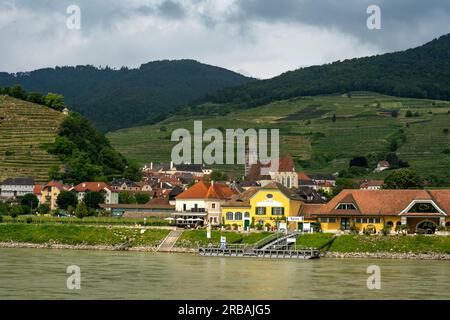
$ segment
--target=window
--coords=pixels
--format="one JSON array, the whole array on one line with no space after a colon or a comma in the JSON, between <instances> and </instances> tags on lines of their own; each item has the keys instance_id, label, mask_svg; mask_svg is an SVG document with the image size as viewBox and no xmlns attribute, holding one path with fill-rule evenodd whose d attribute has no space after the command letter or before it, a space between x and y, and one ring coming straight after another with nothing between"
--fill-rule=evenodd
<instances>
[{"instance_id":1,"label":"window","mask_svg":"<svg viewBox=\"0 0 450 320\"><path fill-rule=\"evenodd\" d=\"M245 212L244 215L245 218L250 218L250 213L249 212Z\"/></svg>"},{"instance_id":2,"label":"window","mask_svg":"<svg viewBox=\"0 0 450 320\"><path fill-rule=\"evenodd\" d=\"M186 211L187 207L186 208L186 204L183 204L183 211Z\"/></svg>"},{"instance_id":3,"label":"window","mask_svg":"<svg viewBox=\"0 0 450 320\"><path fill-rule=\"evenodd\" d=\"M273 196L272 194L267 194L266 197L270 199L274 197Z\"/></svg>"},{"instance_id":4,"label":"window","mask_svg":"<svg viewBox=\"0 0 450 320\"><path fill-rule=\"evenodd\" d=\"M340 203L336 209L339 210L356 210L356 208L354 204L350 203L341 203L341 205Z\"/></svg>"},{"instance_id":5,"label":"window","mask_svg":"<svg viewBox=\"0 0 450 320\"><path fill-rule=\"evenodd\" d=\"M236 212L234 216L234 220L242 220L242 213L240 212Z\"/></svg>"},{"instance_id":6,"label":"window","mask_svg":"<svg viewBox=\"0 0 450 320\"><path fill-rule=\"evenodd\" d=\"M264 207L256 207L256 215L265 215L266 213L266 208Z\"/></svg>"},{"instance_id":7,"label":"window","mask_svg":"<svg viewBox=\"0 0 450 320\"><path fill-rule=\"evenodd\" d=\"M438 210L430 203L417 203L407 212L414 213L438 213Z\"/></svg>"},{"instance_id":8,"label":"window","mask_svg":"<svg viewBox=\"0 0 450 320\"><path fill-rule=\"evenodd\" d=\"M233 220L233 213L231 212L227 212L226 215L226 219L229 220Z\"/></svg>"},{"instance_id":9,"label":"window","mask_svg":"<svg viewBox=\"0 0 450 320\"><path fill-rule=\"evenodd\" d=\"M287 187L290 188L291 188L291 181L290 177L287 177Z\"/></svg>"},{"instance_id":10,"label":"window","mask_svg":"<svg viewBox=\"0 0 450 320\"><path fill-rule=\"evenodd\" d=\"M381 218L356 218L355 221L357 223L364 223L368 224L381 223Z\"/></svg>"},{"instance_id":11,"label":"window","mask_svg":"<svg viewBox=\"0 0 450 320\"><path fill-rule=\"evenodd\" d=\"M272 215L284 215L284 207L273 207L272 210Z\"/></svg>"},{"instance_id":12,"label":"window","mask_svg":"<svg viewBox=\"0 0 450 320\"><path fill-rule=\"evenodd\" d=\"M212 203L212 209L215 209L216 208L216 204L214 203Z\"/></svg>"},{"instance_id":13,"label":"window","mask_svg":"<svg viewBox=\"0 0 450 320\"><path fill-rule=\"evenodd\" d=\"M318 220L322 223L334 223L336 222L336 218L321 218Z\"/></svg>"}]
</instances>

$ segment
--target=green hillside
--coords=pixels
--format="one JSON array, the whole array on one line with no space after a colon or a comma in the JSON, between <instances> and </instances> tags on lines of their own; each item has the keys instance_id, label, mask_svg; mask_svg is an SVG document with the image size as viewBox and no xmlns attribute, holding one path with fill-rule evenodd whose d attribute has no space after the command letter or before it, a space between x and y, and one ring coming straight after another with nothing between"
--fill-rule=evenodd
<instances>
[{"instance_id":1,"label":"green hillside","mask_svg":"<svg viewBox=\"0 0 450 320\"><path fill-rule=\"evenodd\" d=\"M433 175L450 178L450 154L442 152L450 147L450 135L444 130L450 127L450 102L421 99L401 98L371 93L355 92L350 94L306 97L278 101L263 106L233 112L223 116L209 116L173 117L158 124L120 130L107 135L113 146L130 159L143 163L163 161L170 161L171 147L176 144L170 141L171 132L177 128L186 128L193 131L193 120L203 120L204 130L208 128L279 128L281 135L281 154L291 154L297 162L298 170L304 170L309 173L326 172L334 173L347 168L350 160L355 156L367 156L373 165L391 151L394 143L398 158L409 163L411 168L426 176ZM240 175L243 171L242 167L224 166L220 170L228 170ZM388 172L377 174L371 172L362 175L367 177L383 178ZM398 111L397 118L391 115ZM333 123L334 113L337 119Z\"/></svg>"},{"instance_id":2,"label":"green hillside","mask_svg":"<svg viewBox=\"0 0 450 320\"><path fill-rule=\"evenodd\" d=\"M193 115L203 114L208 115L223 115L230 111L261 106L271 102L303 96L313 96L325 94L343 93L353 91L369 91L401 97L421 98L450 100L450 33L419 47L397 52L361 58L355 58L323 65L303 68L285 73L279 76L268 80L252 82L238 87L224 89L208 95L197 103L182 111L182 114Z\"/></svg>"},{"instance_id":3,"label":"green hillside","mask_svg":"<svg viewBox=\"0 0 450 320\"><path fill-rule=\"evenodd\" d=\"M40 147L43 144L54 142L57 134L58 128L66 116L62 113L51 109L44 106L31 103L25 101L2 95L0 98L0 181L8 177L31 177L39 181L46 181L48 178L48 172L51 166L57 165L61 164L57 157L49 154Z\"/></svg>"},{"instance_id":4,"label":"green hillside","mask_svg":"<svg viewBox=\"0 0 450 320\"><path fill-rule=\"evenodd\" d=\"M102 68L91 66L61 67L41 69L29 72L22 72L15 74L4 73L0 72L0 86L11 86L19 84L27 91L50 92L57 92L64 95L65 101L71 110L78 112L87 117L100 130L105 132L133 126L154 123L166 118L169 113L182 108L194 100L216 90L231 86L235 86L250 82L252 79L226 69L208 65L192 60L165 60L146 63L135 69L122 68L117 70L108 67Z\"/></svg>"}]
</instances>

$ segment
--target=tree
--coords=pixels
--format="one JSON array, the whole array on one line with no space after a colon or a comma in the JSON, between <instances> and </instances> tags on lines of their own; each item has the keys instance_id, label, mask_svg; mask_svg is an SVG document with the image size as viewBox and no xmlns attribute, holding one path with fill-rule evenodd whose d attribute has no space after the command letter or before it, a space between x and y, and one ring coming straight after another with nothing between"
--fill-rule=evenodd
<instances>
[{"instance_id":1,"label":"tree","mask_svg":"<svg viewBox=\"0 0 450 320\"><path fill-rule=\"evenodd\" d=\"M61 111L63 110L65 106L64 102L64 98L62 95L54 93L49 93L45 96L44 101L45 105L56 110Z\"/></svg>"},{"instance_id":2,"label":"tree","mask_svg":"<svg viewBox=\"0 0 450 320\"><path fill-rule=\"evenodd\" d=\"M337 179L336 180L336 184L334 188L333 187L332 195L334 196L340 193L342 190L347 189L354 189L354 184L352 181L352 180L344 178L339 178Z\"/></svg>"},{"instance_id":3,"label":"tree","mask_svg":"<svg viewBox=\"0 0 450 320\"><path fill-rule=\"evenodd\" d=\"M411 170L407 169L402 169L395 171L388 176L385 180L383 187L383 189L419 189L423 188L423 183L421 179L417 174L417 173Z\"/></svg>"},{"instance_id":4,"label":"tree","mask_svg":"<svg viewBox=\"0 0 450 320\"><path fill-rule=\"evenodd\" d=\"M391 110L391 115L392 117L397 118L399 114L398 110L393 110L392 112Z\"/></svg>"},{"instance_id":5,"label":"tree","mask_svg":"<svg viewBox=\"0 0 450 320\"><path fill-rule=\"evenodd\" d=\"M31 193L22 196L20 200L22 205L25 205L31 208L31 209L35 209L38 207L39 203L37 196Z\"/></svg>"},{"instance_id":6,"label":"tree","mask_svg":"<svg viewBox=\"0 0 450 320\"><path fill-rule=\"evenodd\" d=\"M22 205L14 205L10 208L9 213L9 215L14 218L15 218L19 215L22 215L23 213L23 209Z\"/></svg>"},{"instance_id":7,"label":"tree","mask_svg":"<svg viewBox=\"0 0 450 320\"><path fill-rule=\"evenodd\" d=\"M350 161L349 166L350 167L356 166L359 167L368 167L368 162L367 158L362 156L357 156L359 157L355 157Z\"/></svg>"},{"instance_id":8,"label":"tree","mask_svg":"<svg viewBox=\"0 0 450 320\"><path fill-rule=\"evenodd\" d=\"M37 208L37 212L40 214L45 215L43 214L48 214L50 211L50 206L46 204L42 204Z\"/></svg>"},{"instance_id":9,"label":"tree","mask_svg":"<svg viewBox=\"0 0 450 320\"><path fill-rule=\"evenodd\" d=\"M124 178L133 181L141 181L142 179L142 173L141 169L137 163L133 162L131 162L127 167L125 170L124 174Z\"/></svg>"},{"instance_id":10,"label":"tree","mask_svg":"<svg viewBox=\"0 0 450 320\"><path fill-rule=\"evenodd\" d=\"M99 204L104 203L105 199L105 197L103 193L99 192L95 192L89 191L91 192L86 192L83 201L87 207L87 208L96 209L100 209Z\"/></svg>"},{"instance_id":11,"label":"tree","mask_svg":"<svg viewBox=\"0 0 450 320\"><path fill-rule=\"evenodd\" d=\"M124 191L119 193L119 203L122 204L132 204L136 203L136 199L135 199L134 195L129 192Z\"/></svg>"},{"instance_id":12,"label":"tree","mask_svg":"<svg viewBox=\"0 0 450 320\"><path fill-rule=\"evenodd\" d=\"M73 207L77 207L78 201L76 193L71 191L62 191L58 196L56 202L59 208L64 210L68 210L69 206Z\"/></svg>"},{"instance_id":13,"label":"tree","mask_svg":"<svg viewBox=\"0 0 450 320\"><path fill-rule=\"evenodd\" d=\"M135 196L135 197L137 204L145 204L150 201L150 197L149 194L145 193L137 193Z\"/></svg>"},{"instance_id":14,"label":"tree","mask_svg":"<svg viewBox=\"0 0 450 320\"><path fill-rule=\"evenodd\" d=\"M336 122L337 118L335 113L334 115L333 113L332 122Z\"/></svg>"},{"instance_id":15,"label":"tree","mask_svg":"<svg viewBox=\"0 0 450 320\"><path fill-rule=\"evenodd\" d=\"M80 219L84 219L82 218L88 215L88 210L85 203L83 202L79 202L74 212L76 217Z\"/></svg>"},{"instance_id":16,"label":"tree","mask_svg":"<svg viewBox=\"0 0 450 320\"><path fill-rule=\"evenodd\" d=\"M227 181L228 179L228 175L225 173L218 171L213 171L210 176L210 180L213 181Z\"/></svg>"}]
</instances>

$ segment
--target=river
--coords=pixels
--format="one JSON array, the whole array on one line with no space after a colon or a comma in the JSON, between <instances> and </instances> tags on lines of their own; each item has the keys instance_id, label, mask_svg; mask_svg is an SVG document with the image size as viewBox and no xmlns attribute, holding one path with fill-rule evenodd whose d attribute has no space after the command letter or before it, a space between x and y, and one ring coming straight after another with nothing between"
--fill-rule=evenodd
<instances>
[{"instance_id":1,"label":"river","mask_svg":"<svg viewBox=\"0 0 450 320\"><path fill-rule=\"evenodd\" d=\"M0 299L215 299L450 299L450 262L442 261L352 259L345 260L329 259L307 260L262 260L258 259L205 257L189 254L167 254L128 252L85 251L38 249L0 249ZM79 266L81 273L81 290L68 290L66 282L70 274L66 274L66 268L71 265ZM367 285L367 268L370 264L380 266L381 289L368 290Z\"/></svg>"}]
</instances>

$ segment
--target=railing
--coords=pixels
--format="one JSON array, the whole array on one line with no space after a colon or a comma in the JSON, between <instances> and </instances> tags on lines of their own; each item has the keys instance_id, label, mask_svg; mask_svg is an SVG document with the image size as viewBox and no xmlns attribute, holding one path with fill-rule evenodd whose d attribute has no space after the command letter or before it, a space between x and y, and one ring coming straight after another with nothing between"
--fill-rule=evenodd
<instances>
[{"instance_id":1,"label":"railing","mask_svg":"<svg viewBox=\"0 0 450 320\"><path fill-rule=\"evenodd\" d=\"M285 235L283 232L277 232L262 239L255 243L254 246L255 248L259 248L271 242L280 238Z\"/></svg>"}]
</instances>

